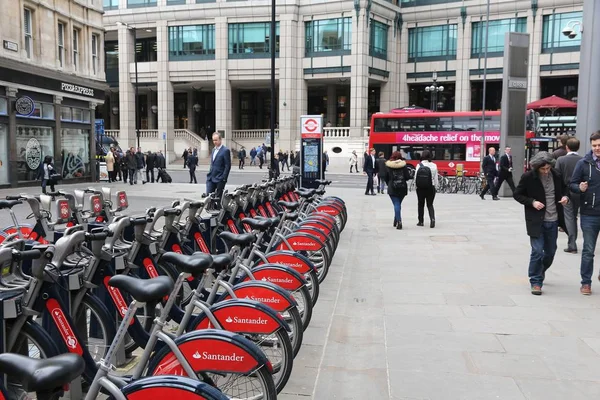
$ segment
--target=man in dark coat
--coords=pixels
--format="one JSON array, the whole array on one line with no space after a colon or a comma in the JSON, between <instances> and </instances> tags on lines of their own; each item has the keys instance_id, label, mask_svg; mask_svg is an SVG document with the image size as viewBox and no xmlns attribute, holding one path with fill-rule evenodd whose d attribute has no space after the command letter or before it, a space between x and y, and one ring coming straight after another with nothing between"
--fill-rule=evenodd
<instances>
[{"instance_id":1,"label":"man in dark coat","mask_svg":"<svg viewBox=\"0 0 600 400\"><path fill-rule=\"evenodd\" d=\"M487 183L485 187L479 197L483 200L485 195L489 190L492 195L493 200L499 200L496 190L496 186L494 183L495 179L498 175L496 164L496 159L495 155L496 149L491 146L488 151L488 155L483 159L482 165L482 169L487 181Z\"/></svg>"},{"instance_id":2,"label":"man in dark coat","mask_svg":"<svg viewBox=\"0 0 600 400\"><path fill-rule=\"evenodd\" d=\"M373 180L374 175L378 173L378 167L376 162L375 149L371 147L369 154L365 156L363 167L363 172L368 176L367 185L365 191L365 195L375 195L374 190L374 178Z\"/></svg>"},{"instance_id":3,"label":"man in dark coat","mask_svg":"<svg viewBox=\"0 0 600 400\"><path fill-rule=\"evenodd\" d=\"M577 222L580 203L579 194L575 194L570 190L570 202L564 207L565 217L565 222L568 232L568 239L567 248L563 249L566 253L577 254L577 244L576 244L578 233ZM578 153L580 142L577 138L573 137L568 139L566 147L567 154L558 158L555 167L561 174L564 182L569 186L574 171L577 164L582 158Z\"/></svg>"},{"instance_id":4,"label":"man in dark coat","mask_svg":"<svg viewBox=\"0 0 600 400\"><path fill-rule=\"evenodd\" d=\"M513 168L511 150L510 146L506 146L505 150L505 154L500 157L499 167L500 166L499 176L496 188L496 194L497 194L503 182L506 181L510 187L512 192L514 193L515 187L513 179Z\"/></svg>"},{"instance_id":5,"label":"man in dark coat","mask_svg":"<svg viewBox=\"0 0 600 400\"><path fill-rule=\"evenodd\" d=\"M136 174L137 166L137 160L134 148L132 146L127 152L125 158L129 175L129 181L130 185L137 184L137 178Z\"/></svg>"},{"instance_id":6,"label":"man in dark coat","mask_svg":"<svg viewBox=\"0 0 600 400\"><path fill-rule=\"evenodd\" d=\"M149 151L148 150L146 157L146 181L154 183L155 181L154 169L156 166L155 162L156 158L156 156L153 152Z\"/></svg>"},{"instance_id":7,"label":"man in dark coat","mask_svg":"<svg viewBox=\"0 0 600 400\"><path fill-rule=\"evenodd\" d=\"M546 270L551 266L557 249L558 226L566 230L563 207L569 200L567 187L559 172L553 168L555 160L549 152L539 152L530 161L531 170L523 174L513 196L515 200L524 205L527 233L530 237L531 252L529 266L529 276L531 287L531 293L535 295L541 295Z\"/></svg>"}]
</instances>

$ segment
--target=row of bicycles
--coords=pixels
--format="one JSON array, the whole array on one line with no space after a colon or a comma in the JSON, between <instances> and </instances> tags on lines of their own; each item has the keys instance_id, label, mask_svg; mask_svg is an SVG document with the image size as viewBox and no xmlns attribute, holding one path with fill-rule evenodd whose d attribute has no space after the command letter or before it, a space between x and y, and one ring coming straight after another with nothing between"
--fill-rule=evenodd
<instances>
[{"instance_id":1,"label":"row of bicycles","mask_svg":"<svg viewBox=\"0 0 600 400\"><path fill-rule=\"evenodd\" d=\"M438 174L438 184L436 187L438 193L445 193L454 194L458 193L469 194L480 194L485 186L485 178L479 172L475 173L471 173L465 170L462 175L448 176L445 171ZM409 182L409 190L412 191L416 190L414 179Z\"/></svg>"},{"instance_id":2,"label":"row of bicycles","mask_svg":"<svg viewBox=\"0 0 600 400\"><path fill-rule=\"evenodd\" d=\"M152 207L141 215L125 216L129 203L125 192L112 193L110 188L63 191L36 196L19 195L0 200L0 209L10 214L14 224L4 229L0 245L0 372L3 376L0 398L56 400L68 393L70 398L153 399L276 399L292 374L294 358L301 349L303 334L310 324L313 309L318 302L320 285L327 275L348 216L343 199L325 195L325 188L331 181L318 181L318 189L297 188L293 176L240 187L217 198L214 194L196 199L177 200L165 207ZM119 353L130 359L137 348L137 363L130 376L114 373ZM29 206L34 224L22 224L17 220L15 208Z\"/></svg>"}]
</instances>

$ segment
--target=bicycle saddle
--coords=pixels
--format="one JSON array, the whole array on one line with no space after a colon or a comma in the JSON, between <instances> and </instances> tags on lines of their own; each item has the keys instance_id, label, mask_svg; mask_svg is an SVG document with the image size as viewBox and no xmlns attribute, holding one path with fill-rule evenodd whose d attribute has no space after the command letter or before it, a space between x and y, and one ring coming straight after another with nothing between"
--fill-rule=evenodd
<instances>
[{"instance_id":1,"label":"bicycle saddle","mask_svg":"<svg viewBox=\"0 0 600 400\"><path fill-rule=\"evenodd\" d=\"M286 213L285 215L285 219L288 220L296 220L298 217L298 213L296 212L292 212L294 213Z\"/></svg>"},{"instance_id":2,"label":"bicycle saddle","mask_svg":"<svg viewBox=\"0 0 600 400\"><path fill-rule=\"evenodd\" d=\"M300 203L296 201L292 202L282 201L278 201L278 204L286 208L291 211L293 211L297 209L300 205Z\"/></svg>"},{"instance_id":3,"label":"bicycle saddle","mask_svg":"<svg viewBox=\"0 0 600 400\"><path fill-rule=\"evenodd\" d=\"M312 196L316 193L314 189L304 189L300 188L302 189L297 189L296 192L299 196L304 198L308 198Z\"/></svg>"},{"instance_id":4,"label":"bicycle saddle","mask_svg":"<svg viewBox=\"0 0 600 400\"><path fill-rule=\"evenodd\" d=\"M219 237L229 244L236 245L245 246L255 242L257 237L252 233L242 234L236 234L229 232L223 232L219 234Z\"/></svg>"},{"instance_id":5,"label":"bicycle saddle","mask_svg":"<svg viewBox=\"0 0 600 400\"><path fill-rule=\"evenodd\" d=\"M10 353L0 354L0 372L16 378L22 385L25 392L47 392L60 389L67 384L82 374L85 368L85 363L82 357L75 354L68 353L46 359L34 359L22 355Z\"/></svg>"},{"instance_id":6,"label":"bicycle saddle","mask_svg":"<svg viewBox=\"0 0 600 400\"><path fill-rule=\"evenodd\" d=\"M247 218L243 218L242 222L247 224L248 225L253 229L261 231L265 231L269 229L272 225L272 221L267 218L261 219Z\"/></svg>"},{"instance_id":7,"label":"bicycle saddle","mask_svg":"<svg viewBox=\"0 0 600 400\"><path fill-rule=\"evenodd\" d=\"M203 273L213 265L213 257L209 254L197 252L192 255L186 255L173 252L166 252L161 259L176 266L180 270L193 276L197 276Z\"/></svg>"},{"instance_id":8,"label":"bicycle saddle","mask_svg":"<svg viewBox=\"0 0 600 400\"><path fill-rule=\"evenodd\" d=\"M10 209L16 205L21 204L21 201L19 200L0 200L0 209Z\"/></svg>"},{"instance_id":9,"label":"bicycle saddle","mask_svg":"<svg viewBox=\"0 0 600 400\"><path fill-rule=\"evenodd\" d=\"M233 261L233 256L227 253L224 254L214 255L213 256L213 262L212 266L215 270L218 273L226 269L230 266Z\"/></svg>"},{"instance_id":10,"label":"bicycle saddle","mask_svg":"<svg viewBox=\"0 0 600 400\"><path fill-rule=\"evenodd\" d=\"M170 277L166 276L161 276L149 279L142 279L124 275L115 275L108 282L109 285L119 289L130 294L136 301L145 303L151 301L157 301L170 294L173 289L174 284Z\"/></svg>"},{"instance_id":11,"label":"bicycle saddle","mask_svg":"<svg viewBox=\"0 0 600 400\"><path fill-rule=\"evenodd\" d=\"M271 226L275 226L279 224L280 220L280 217L269 217L257 216L253 218L255 219L262 220L266 220L270 222Z\"/></svg>"},{"instance_id":12,"label":"bicycle saddle","mask_svg":"<svg viewBox=\"0 0 600 400\"><path fill-rule=\"evenodd\" d=\"M331 184L333 182L329 180L323 180L317 179L319 180L315 180L316 183L320 185L324 185L326 186Z\"/></svg>"},{"instance_id":13,"label":"bicycle saddle","mask_svg":"<svg viewBox=\"0 0 600 400\"><path fill-rule=\"evenodd\" d=\"M325 189L316 189L314 192L319 195L321 195L325 194L326 190L325 192Z\"/></svg>"}]
</instances>

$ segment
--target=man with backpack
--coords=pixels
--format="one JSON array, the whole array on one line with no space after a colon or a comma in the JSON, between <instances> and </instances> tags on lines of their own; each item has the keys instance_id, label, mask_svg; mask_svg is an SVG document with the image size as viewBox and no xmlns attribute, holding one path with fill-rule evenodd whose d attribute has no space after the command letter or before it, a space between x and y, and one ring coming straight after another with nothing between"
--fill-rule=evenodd
<instances>
[{"instance_id":1,"label":"man with backpack","mask_svg":"<svg viewBox=\"0 0 600 400\"><path fill-rule=\"evenodd\" d=\"M415 173L415 184L418 201L418 221L417 226L424 226L424 208L426 202L430 220L430 228L435 228L435 213L433 203L436 192L436 187L438 180L438 172L436 164L431 161L432 156L430 150L424 150L422 153L420 158L421 162L417 165Z\"/></svg>"}]
</instances>

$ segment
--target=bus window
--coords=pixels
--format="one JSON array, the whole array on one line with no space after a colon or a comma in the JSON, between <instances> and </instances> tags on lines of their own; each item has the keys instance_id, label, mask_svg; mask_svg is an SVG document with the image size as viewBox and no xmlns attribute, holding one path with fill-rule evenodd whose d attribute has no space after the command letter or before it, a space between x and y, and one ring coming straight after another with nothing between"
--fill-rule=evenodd
<instances>
[{"instance_id":1,"label":"bus window","mask_svg":"<svg viewBox=\"0 0 600 400\"><path fill-rule=\"evenodd\" d=\"M488 131L500 131L500 118L499 116L496 116L492 117L486 117L485 120L485 130Z\"/></svg>"},{"instance_id":2,"label":"bus window","mask_svg":"<svg viewBox=\"0 0 600 400\"><path fill-rule=\"evenodd\" d=\"M458 116L454 118L454 131L480 131L481 122L481 118L475 117L462 117Z\"/></svg>"},{"instance_id":3,"label":"bus window","mask_svg":"<svg viewBox=\"0 0 600 400\"><path fill-rule=\"evenodd\" d=\"M424 150L429 150L432 154L432 160L449 161L464 161L466 154L466 144L437 144L433 145L417 144L412 145L401 145L400 148L402 150L403 154L407 160L419 160L420 156Z\"/></svg>"},{"instance_id":4,"label":"bus window","mask_svg":"<svg viewBox=\"0 0 600 400\"><path fill-rule=\"evenodd\" d=\"M452 131L454 130L453 125L453 118L451 117L441 117L438 122L438 126L437 130L440 131Z\"/></svg>"}]
</instances>

